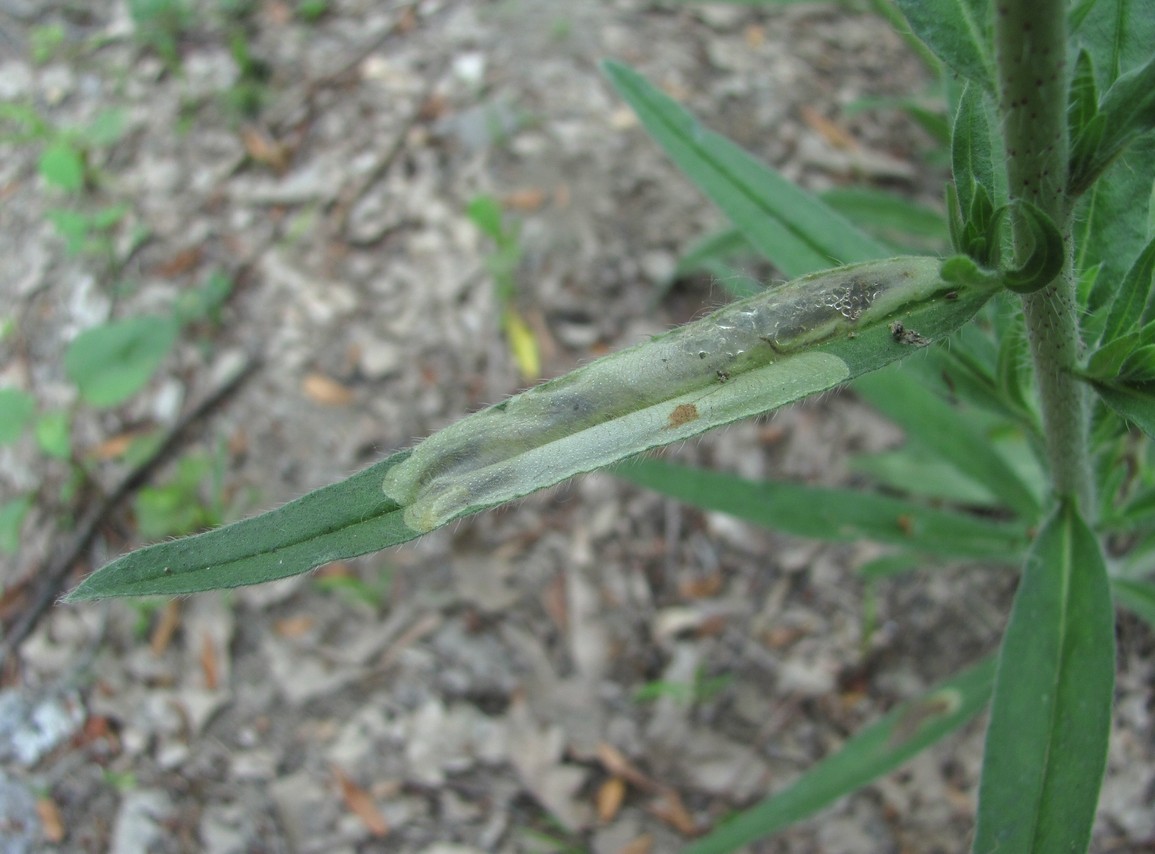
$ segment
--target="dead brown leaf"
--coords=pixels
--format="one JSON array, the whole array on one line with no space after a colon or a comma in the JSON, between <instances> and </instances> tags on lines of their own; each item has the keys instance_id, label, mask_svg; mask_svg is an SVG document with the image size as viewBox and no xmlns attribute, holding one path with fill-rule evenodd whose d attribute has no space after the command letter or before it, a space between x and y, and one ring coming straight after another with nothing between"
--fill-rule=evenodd
<instances>
[{"instance_id":1,"label":"dead brown leaf","mask_svg":"<svg viewBox=\"0 0 1155 854\"><path fill-rule=\"evenodd\" d=\"M303 636L313 628L315 622L314 618L308 615L302 615L278 620L274 624L274 630L278 636L286 638L294 638Z\"/></svg>"},{"instance_id":2,"label":"dead brown leaf","mask_svg":"<svg viewBox=\"0 0 1155 854\"><path fill-rule=\"evenodd\" d=\"M263 5L262 12L266 19L271 23L278 26L284 26L291 22L294 15L290 4L281 0L267 0Z\"/></svg>"},{"instance_id":3,"label":"dead brown leaf","mask_svg":"<svg viewBox=\"0 0 1155 854\"><path fill-rule=\"evenodd\" d=\"M150 272L154 275L166 278L175 278L193 270L199 265L202 255L202 249L198 245L180 250L167 259L152 266Z\"/></svg>"},{"instance_id":4,"label":"dead brown leaf","mask_svg":"<svg viewBox=\"0 0 1155 854\"><path fill-rule=\"evenodd\" d=\"M200 664L205 681L205 685L208 690L216 690L219 685L219 668L216 650L212 636L206 632L202 637Z\"/></svg>"},{"instance_id":5,"label":"dead brown leaf","mask_svg":"<svg viewBox=\"0 0 1155 854\"><path fill-rule=\"evenodd\" d=\"M806 124L821 135L830 145L839 150L850 151L860 148L858 143L846 129L827 118L809 105L802 105L801 110L801 115Z\"/></svg>"},{"instance_id":6,"label":"dead brown leaf","mask_svg":"<svg viewBox=\"0 0 1155 854\"><path fill-rule=\"evenodd\" d=\"M565 633L568 629L569 619L565 577L561 574L556 574L545 588L542 594L542 604L545 610L559 631Z\"/></svg>"},{"instance_id":7,"label":"dead brown leaf","mask_svg":"<svg viewBox=\"0 0 1155 854\"><path fill-rule=\"evenodd\" d=\"M160 613L158 621L152 632L150 640L150 648L155 657L159 657L166 651L180 623L181 609L179 600L170 600Z\"/></svg>"},{"instance_id":8,"label":"dead brown leaf","mask_svg":"<svg viewBox=\"0 0 1155 854\"><path fill-rule=\"evenodd\" d=\"M302 392L307 398L316 403L328 406L345 406L352 402L354 396L351 389L331 377L316 372L312 372L305 376L302 382Z\"/></svg>"},{"instance_id":9,"label":"dead brown leaf","mask_svg":"<svg viewBox=\"0 0 1155 854\"><path fill-rule=\"evenodd\" d=\"M137 430L120 433L99 443L87 455L94 460L102 461L120 458L126 453L133 442L142 436L146 435L148 431Z\"/></svg>"},{"instance_id":10,"label":"dead brown leaf","mask_svg":"<svg viewBox=\"0 0 1155 854\"><path fill-rule=\"evenodd\" d=\"M257 163L267 167L277 174L283 173L288 167L290 154L288 146L275 140L265 129L250 125L241 130L242 143L248 156Z\"/></svg>"},{"instance_id":11,"label":"dead brown leaf","mask_svg":"<svg viewBox=\"0 0 1155 854\"><path fill-rule=\"evenodd\" d=\"M790 646L810 633L807 629L797 626L782 626L769 629L762 634L763 643L769 648L775 650L780 650Z\"/></svg>"},{"instance_id":12,"label":"dead brown leaf","mask_svg":"<svg viewBox=\"0 0 1155 854\"><path fill-rule=\"evenodd\" d=\"M40 797L36 803L36 809L41 825L41 832L46 841L55 844L62 842L65 836L65 830L62 817L58 807L50 797Z\"/></svg>"},{"instance_id":13,"label":"dead brown leaf","mask_svg":"<svg viewBox=\"0 0 1155 854\"><path fill-rule=\"evenodd\" d=\"M341 789L342 797L349 811L357 816L373 836L384 837L390 832L389 824L376 805L371 795L347 776L338 766L332 765L331 770Z\"/></svg>"},{"instance_id":14,"label":"dead brown leaf","mask_svg":"<svg viewBox=\"0 0 1155 854\"><path fill-rule=\"evenodd\" d=\"M654 841L652 836L648 834L643 834L628 843L617 852L617 854L650 854L653 849Z\"/></svg>"},{"instance_id":15,"label":"dead brown leaf","mask_svg":"<svg viewBox=\"0 0 1155 854\"><path fill-rule=\"evenodd\" d=\"M639 770L614 746L606 742L600 742L597 747L596 752L598 760L609 774L622 778L636 787L646 791L655 791L660 788L656 782L652 780Z\"/></svg>"},{"instance_id":16,"label":"dead brown leaf","mask_svg":"<svg viewBox=\"0 0 1155 854\"><path fill-rule=\"evenodd\" d=\"M724 580L721 574L715 572L708 576L683 580L678 585L681 598L690 600L711 598L721 590Z\"/></svg>"},{"instance_id":17,"label":"dead brown leaf","mask_svg":"<svg viewBox=\"0 0 1155 854\"><path fill-rule=\"evenodd\" d=\"M664 789L659 799L650 805L649 812L685 836L693 836L698 832L697 825L683 803L678 793L672 789Z\"/></svg>"},{"instance_id":18,"label":"dead brown leaf","mask_svg":"<svg viewBox=\"0 0 1155 854\"><path fill-rule=\"evenodd\" d=\"M516 211L531 212L539 210L548 198L545 190L541 188L527 188L505 194L502 198L503 207Z\"/></svg>"},{"instance_id":19,"label":"dead brown leaf","mask_svg":"<svg viewBox=\"0 0 1155 854\"><path fill-rule=\"evenodd\" d=\"M607 779L599 786L596 797L596 806L598 819L603 825L611 822L617 815L624 800L626 789L625 781L620 777L614 776Z\"/></svg>"}]
</instances>

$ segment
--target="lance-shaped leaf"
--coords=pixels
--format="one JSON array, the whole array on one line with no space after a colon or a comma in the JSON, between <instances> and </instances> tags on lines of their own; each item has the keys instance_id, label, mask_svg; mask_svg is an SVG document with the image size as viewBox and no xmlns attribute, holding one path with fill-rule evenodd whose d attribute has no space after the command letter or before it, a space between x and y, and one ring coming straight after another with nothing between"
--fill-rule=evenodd
<instances>
[{"instance_id":1,"label":"lance-shaped leaf","mask_svg":"<svg viewBox=\"0 0 1155 854\"><path fill-rule=\"evenodd\" d=\"M864 234L819 199L802 190L726 138L701 126L692 114L629 67L608 61L603 67L612 84L636 112L643 125L687 177L723 211L756 248L791 278L835 264L883 258L890 254L886 247Z\"/></svg>"},{"instance_id":2,"label":"lance-shaped leaf","mask_svg":"<svg viewBox=\"0 0 1155 854\"><path fill-rule=\"evenodd\" d=\"M908 437L934 450L937 460L951 464L962 474L983 486L1026 520L1034 521L1040 513L1040 499L1019 475L995 449L990 438L974 427L959 410L908 377L890 372L881 372L863 378L855 386L856 391L905 430Z\"/></svg>"},{"instance_id":3,"label":"lance-shaped leaf","mask_svg":"<svg viewBox=\"0 0 1155 854\"><path fill-rule=\"evenodd\" d=\"M852 266L800 279L746 300L638 346L604 358L477 413L427 439L410 454L391 458L340 484L320 490L267 515L189 539L160 544L122 558L91 576L71 595L73 599L183 592L256 583L304 571L320 564L397 544L465 515L515 499L583 472L609 465L650 448L679 441L731 421L768 411L885 365L951 333L974 314L992 293L989 284L948 283L940 277L938 258L904 258Z\"/></svg>"},{"instance_id":4,"label":"lance-shaped leaf","mask_svg":"<svg viewBox=\"0 0 1155 854\"><path fill-rule=\"evenodd\" d=\"M1105 765L1110 724L1115 662L1114 613L1106 567L1096 538L1071 503L1064 500L1048 520L1031 549L1003 641L985 749L974 852L1086 851Z\"/></svg>"},{"instance_id":5,"label":"lance-shaped leaf","mask_svg":"<svg viewBox=\"0 0 1155 854\"><path fill-rule=\"evenodd\" d=\"M982 0L897 0L897 4L918 36L928 44L934 52L959 74L977 83L990 92L995 92L994 65L991 50L993 41L990 34L991 4Z\"/></svg>"},{"instance_id":6,"label":"lance-shaped leaf","mask_svg":"<svg viewBox=\"0 0 1155 854\"><path fill-rule=\"evenodd\" d=\"M65 600L73 602L119 596L180 594L261 583L294 575L327 562L354 557L411 540L418 534L403 525L401 509L381 492L380 485L383 475L409 454L402 451L344 481L318 489L275 510L201 534L152 545L124 555L86 578Z\"/></svg>"},{"instance_id":7,"label":"lance-shaped leaf","mask_svg":"<svg viewBox=\"0 0 1155 854\"><path fill-rule=\"evenodd\" d=\"M1099 112L1075 140L1074 155L1071 166L1071 193L1078 194L1085 190L1102 171L1136 138L1155 129L1155 56L1145 64L1119 77L1104 96L1099 106Z\"/></svg>"},{"instance_id":8,"label":"lance-shaped leaf","mask_svg":"<svg viewBox=\"0 0 1155 854\"><path fill-rule=\"evenodd\" d=\"M856 790L900 765L959 727L980 711L989 699L994 676L994 658L974 666L916 700L903 704L848 740L838 752L824 759L783 790L727 821L717 829L688 847L684 854L725 854L806 818L839 798Z\"/></svg>"},{"instance_id":9,"label":"lance-shaped leaf","mask_svg":"<svg viewBox=\"0 0 1155 854\"><path fill-rule=\"evenodd\" d=\"M696 469L658 460L636 460L613 468L615 475L703 509L722 512L785 533L829 541L850 542L868 540L900 546L907 550L942 556L1016 562L1025 551L1028 543L1025 526L994 522L976 516L929 507L922 503L848 489L828 488L778 482L756 482L727 473Z\"/></svg>"}]
</instances>

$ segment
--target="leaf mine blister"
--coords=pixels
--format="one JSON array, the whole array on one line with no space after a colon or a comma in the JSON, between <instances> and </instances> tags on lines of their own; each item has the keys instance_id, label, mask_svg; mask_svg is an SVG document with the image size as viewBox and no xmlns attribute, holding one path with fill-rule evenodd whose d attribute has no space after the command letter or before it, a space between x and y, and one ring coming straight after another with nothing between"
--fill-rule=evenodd
<instances>
[{"instance_id":1,"label":"leaf mine blister","mask_svg":"<svg viewBox=\"0 0 1155 854\"><path fill-rule=\"evenodd\" d=\"M473 508L510 499L637 452L776 406L767 395L782 394L794 372L817 389L838 383L848 370L840 358L806 352L824 342L880 323L916 303L945 296L954 289L939 277L940 260L929 258L900 258L854 265L797 279L722 309L630 349L623 350L473 414L420 443L409 458L389 471L382 486L387 496L406 508L406 524L421 532L433 529ZM763 380L748 375L789 360L791 370ZM612 450L598 453L607 442Z\"/></svg>"}]
</instances>

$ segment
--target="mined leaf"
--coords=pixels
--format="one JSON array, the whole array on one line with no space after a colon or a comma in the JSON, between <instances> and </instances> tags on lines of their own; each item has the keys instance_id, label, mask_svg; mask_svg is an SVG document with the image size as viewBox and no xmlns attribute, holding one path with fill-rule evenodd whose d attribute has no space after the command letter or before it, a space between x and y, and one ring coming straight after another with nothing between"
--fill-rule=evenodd
<instances>
[{"instance_id":1,"label":"mined leaf","mask_svg":"<svg viewBox=\"0 0 1155 854\"><path fill-rule=\"evenodd\" d=\"M260 583L294 575L328 562L350 558L411 540L419 535L402 524L400 508L380 490L384 473L409 455L404 451L370 467L344 481L319 489L268 513L190 537L156 544L122 556L89 576L66 599L71 602L132 595L173 595Z\"/></svg>"}]
</instances>

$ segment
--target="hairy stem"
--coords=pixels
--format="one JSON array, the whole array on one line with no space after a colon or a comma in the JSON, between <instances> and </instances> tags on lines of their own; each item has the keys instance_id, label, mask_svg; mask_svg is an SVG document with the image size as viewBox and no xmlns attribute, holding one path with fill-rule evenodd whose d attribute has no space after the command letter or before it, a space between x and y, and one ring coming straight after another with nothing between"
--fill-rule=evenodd
<instances>
[{"instance_id":1,"label":"hairy stem","mask_svg":"<svg viewBox=\"0 0 1155 854\"><path fill-rule=\"evenodd\" d=\"M1067 194L1069 147L1066 114L1068 77L1066 65L1066 0L996 0L996 41L1000 108L1006 144L1008 181L1011 197L1033 202L1054 220L1067 238L1067 261L1058 277L1041 290L1023 297L1024 312L1038 384L1053 488L1057 495L1078 499L1085 515L1094 515L1093 487L1087 442L1089 405L1085 387L1072 374L1080 349L1076 311L1075 280L1070 241L1070 205ZM1019 216L1013 224L1016 260L1022 262L1033 248L1026 223Z\"/></svg>"}]
</instances>

